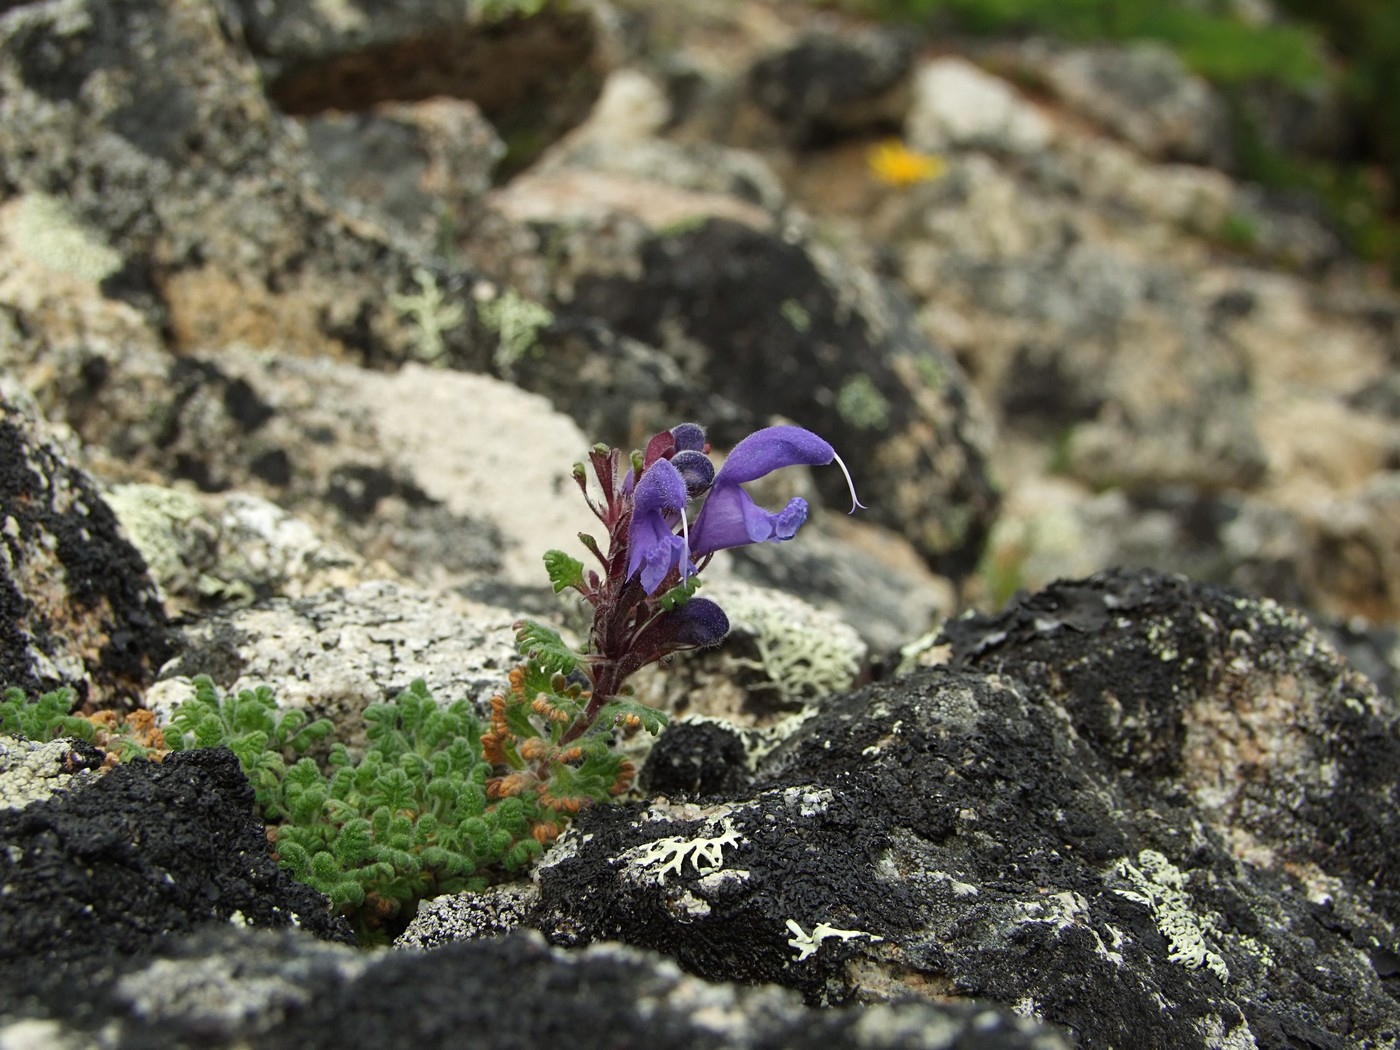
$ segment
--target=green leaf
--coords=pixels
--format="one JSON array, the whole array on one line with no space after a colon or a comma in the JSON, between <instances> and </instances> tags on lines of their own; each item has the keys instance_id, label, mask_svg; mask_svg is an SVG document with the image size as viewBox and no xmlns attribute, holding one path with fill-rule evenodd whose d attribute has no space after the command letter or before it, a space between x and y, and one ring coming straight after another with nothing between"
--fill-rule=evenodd
<instances>
[{"instance_id":1,"label":"green leaf","mask_svg":"<svg viewBox=\"0 0 1400 1050\"><path fill-rule=\"evenodd\" d=\"M694 595L701 585L701 578L697 575L690 575L683 582L661 594L656 600L664 611L673 611L683 605Z\"/></svg>"},{"instance_id":2,"label":"green leaf","mask_svg":"<svg viewBox=\"0 0 1400 1050\"><path fill-rule=\"evenodd\" d=\"M622 720L630 716L634 716L641 720L642 728L652 735L657 735L665 728L669 720L666 714L654 708L636 701L623 699L610 702L602 707L592 729L604 728L608 729L621 724Z\"/></svg>"},{"instance_id":3,"label":"green leaf","mask_svg":"<svg viewBox=\"0 0 1400 1050\"><path fill-rule=\"evenodd\" d=\"M547 674L561 673L567 675L578 667L578 656L563 640L557 631L531 620L521 620L516 625L516 639L517 649Z\"/></svg>"},{"instance_id":4,"label":"green leaf","mask_svg":"<svg viewBox=\"0 0 1400 1050\"><path fill-rule=\"evenodd\" d=\"M583 563L559 550L549 550L544 556L546 570L555 592L559 593L568 588L584 589Z\"/></svg>"}]
</instances>

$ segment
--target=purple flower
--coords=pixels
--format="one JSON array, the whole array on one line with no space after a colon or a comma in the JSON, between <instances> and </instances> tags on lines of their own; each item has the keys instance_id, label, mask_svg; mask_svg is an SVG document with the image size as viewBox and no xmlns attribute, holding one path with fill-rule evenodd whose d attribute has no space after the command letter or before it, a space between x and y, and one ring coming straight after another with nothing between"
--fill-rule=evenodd
<instances>
[{"instance_id":1,"label":"purple flower","mask_svg":"<svg viewBox=\"0 0 1400 1050\"><path fill-rule=\"evenodd\" d=\"M860 506L849 472L830 444L812 432L800 427L787 425L770 427L751 434L736 445L714 478L707 498L689 538L689 551L694 555L704 555L722 549L754 543L792 539L807 517L808 507L805 500L795 497L781 511L769 512L759 506L741 486L783 467L799 465L826 465L835 461L845 474L853 501L852 512Z\"/></svg>"},{"instance_id":2,"label":"purple flower","mask_svg":"<svg viewBox=\"0 0 1400 1050\"><path fill-rule=\"evenodd\" d=\"M628 539L627 580L639 575L646 594L653 594L672 569L678 569L683 577L696 571L690 558L685 512L688 495L686 482L680 471L667 459L658 459L643 472L633 492L633 510ZM682 535L674 534L674 524L678 520L682 528Z\"/></svg>"}]
</instances>

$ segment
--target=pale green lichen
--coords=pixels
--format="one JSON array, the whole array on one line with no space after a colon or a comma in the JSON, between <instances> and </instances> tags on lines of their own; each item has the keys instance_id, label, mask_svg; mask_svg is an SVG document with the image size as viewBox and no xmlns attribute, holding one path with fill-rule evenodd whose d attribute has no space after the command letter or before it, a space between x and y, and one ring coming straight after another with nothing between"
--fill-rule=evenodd
<instances>
[{"instance_id":1,"label":"pale green lichen","mask_svg":"<svg viewBox=\"0 0 1400 1050\"><path fill-rule=\"evenodd\" d=\"M842 385L836 396L836 409L841 418L855 428L863 430L883 430L889 426L891 407L889 401L878 389L870 378L863 373L851 377Z\"/></svg>"},{"instance_id":2,"label":"pale green lichen","mask_svg":"<svg viewBox=\"0 0 1400 1050\"><path fill-rule=\"evenodd\" d=\"M206 521L204 508L197 496L179 490L146 484L127 484L113 487L105 496L127 537L143 558L153 579L166 595L209 592L213 582L203 571L213 559L217 541L217 530Z\"/></svg>"},{"instance_id":3,"label":"pale green lichen","mask_svg":"<svg viewBox=\"0 0 1400 1050\"><path fill-rule=\"evenodd\" d=\"M498 296L479 302L477 309L482 322L498 336L498 345L493 358L501 376L511 377L515 365L536 347L539 331L553 322L554 316L547 308L508 289Z\"/></svg>"},{"instance_id":4,"label":"pale green lichen","mask_svg":"<svg viewBox=\"0 0 1400 1050\"><path fill-rule=\"evenodd\" d=\"M859 672L866 648L853 629L833 617L825 617L805 607L806 617L778 602L736 594L725 598L725 606L732 628L750 635L757 652L757 658L731 658L738 667L761 672L764 681L752 689L770 689L784 702L843 691L851 686Z\"/></svg>"},{"instance_id":5,"label":"pale green lichen","mask_svg":"<svg viewBox=\"0 0 1400 1050\"><path fill-rule=\"evenodd\" d=\"M414 325L418 358L430 363L440 358L446 353L445 333L462 324L466 318L466 309L462 303L449 300L442 290L435 275L423 266L413 269L413 275L420 288L418 292L407 295L391 295L388 301L408 320Z\"/></svg>"},{"instance_id":6,"label":"pale green lichen","mask_svg":"<svg viewBox=\"0 0 1400 1050\"><path fill-rule=\"evenodd\" d=\"M1149 908L1158 927L1169 944L1169 960L1193 970L1205 967L1223 983L1229 980L1229 970L1223 958L1207 938L1218 932L1213 917L1197 913L1186 890L1187 877L1159 852L1145 848L1138 853L1136 865L1126 857L1119 859L1114 868L1115 873L1129 883L1132 889L1115 889L1115 893Z\"/></svg>"},{"instance_id":7,"label":"pale green lichen","mask_svg":"<svg viewBox=\"0 0 1400 1050\"><path fill-rule=\"evenodd\" d=\"M48 798L57 792L66 790L76 782L91 779L98 775L89 769L72 770L70 760L73 750L72 742L64 739L42 742L0 735L0 810L19 809Z\"/></svg>"},{"instance_id":8,"label":"pale green lichen","mask_svg":"<svg viewBox=\"0 0 1400 1050\"><path fill-rule=\"evenodd\" d=\"M95 283L104 280L122 267L122 255L102 241L99 234L80 223L61 200L43 193L28 193L16 203L11 235L18 250L47 268Z\"/></svg>"}]
</instances>

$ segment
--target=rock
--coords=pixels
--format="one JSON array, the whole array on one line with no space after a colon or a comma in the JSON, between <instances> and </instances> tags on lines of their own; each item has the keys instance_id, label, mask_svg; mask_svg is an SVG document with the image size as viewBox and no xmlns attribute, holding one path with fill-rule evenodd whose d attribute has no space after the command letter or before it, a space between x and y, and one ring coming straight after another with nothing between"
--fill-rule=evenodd
<instances>
[{"instance_id":1,"label":"rock","mask_svg":"<svg viewBox=\"0 0 1400 1050\"><path fill-rule=\"evenodd\" d=\"M450 232L469 221L470 210L490 185L492 168L505 152L504 143L472 102L441 97L415 103L386 103L358 112L328 111L301 120L316 177L340 210L406 236L415 254L428 255L441 252Z\"/></svg>"},{"instance_id":2,"label":"rock","mask_svg":"<svg viewBox=\"0 0 1400 1050\"><path fill-rule=\"evenodd\" d=\"M540 867L537 924L556 943L579 944L606 937L664 949L694 973L784 984L816 1003L922 994L990 1000L1064 1028L1080 1046L1215 1047L1233 1043L1383 1044L1400 1029L1400 1011L1390 989L1396 943L1395 817L1397 708L1343 662L1305 621L1281 608L1169 577L1123 573L1058 585L1004 615L949 624L953 664L830 698L776 746L752 752L750 773L694 796L694 768L672 761L651 775L649 801L587 811Z\"/></svg>"},{"instance_id":3,"label":"rock","mask_svg":"<svg viewBox=\"0 0 1400 1050\"><path fill-rule=\"evenodd\" d=\"M326 939L348 942L352 936L342 920L331 917L326 898L295 881L273 861L261 821L253 814L253 793L233 753L226 750L202 750L170 755L160 765L138 761L68 786L58 793L16 809L0 809L0 866L6 891L0 901L0 1016L48 1015L87 1027L110 1006L99 991L166 937L213 923L286 929L295 926Z\"/></svg>"},{"instance_id":4,"label":"rock","mask_svg":"<svg viewBox=\"0 0 1400 1050\"><path fill-rule=\"evenodd\" d=\"M468 100L476 104L510 147L512 165L521 166L583 119L600 92L604 66L601 33L593 12L585 7L464 4L443 0L414 0L388 8L341 10L284 2L241 0L236 4L250 43L268 79L268 94L282 111L298 115L364 111L384 102L442 98Z\"/></svg>"},{"instance_id":5,"label":"rock","mask_svg":"<svg viewBox=\"0 0 1400 1050\"><path fill-rule=\"evenodd\" d=\"M1053 128L1032 104L1022 99L1006 81L987 73L965 59L952 57L930 61L920 66L914 80L912 101L905 122L905 136L912 148L929 153L939 153L954 149L982 149L1011 154L1035 153L1050 146Z\"/></svg>"},{"instance_id":6,"label":"rock","mask_svg":"<svg viewBox=\"0 0 1400 1050\"><path fill-rule=\"evenodd\" d=\"M401 952L366 955L290 932L209 926L138 960L120 980L104 974L96 1016L19 1021L0 1028L5 1045L21 1045L24 1038L87 1044L98 1021L104 1046L172 1048L255 1042L266 1047L368 1047L405 1039L426 1050L458 1045L463 1031L494 1031L502 1047L534 1046L566 1038L572 1047L616 1047L620 1030L646 1040L694 1047L895 1048L924 1037L952 1050L1063 1050L1068 1044L1045 1028L998 1011L911 1003L837 1012L811 1010L787 990L705 982L684 974L663 957L618 945L601 945L568 954L548 947L535 935L456 944L432 953Z\"/></svg>"},{"instance_id":7,"label":"rock","mask_svg":"<svg viewBox=\"0 0 1400 1050\"><path fill-rule=\"evenodd\" d=\"M1150 158L1230 168L1235 160L1226 101L1203 79L1192 74L1175 52L1160 43L1145 41L1122 47L1105 46L1077 48L1037 55L1033 62L1053 92L1070 107L1100 124Z\"/></svg>"},{"instance_id":8,"label":"rock","mask_svg":"<svg viewBox=\"0 0 1400 1050\"><path fill-rule=\"evenodd\" d=\"M914 40L908 32L882 27L836 28L807 33L778 52L755 61L748 73L748 88L754 102L782 129L782 134L796 143L868 130L896 122L907 104L908 78L914 52Z\"/></svg>"},{"instance_id":9,"label":"rock","mask_svg":"<svg viewBox=\"0 0 1400 1050\"><path fill-rule=\"evenodd\" d=\"M363 560L347 549L324 541L308 525L266 500L243 493L210 495L146 484L126 484L113 487L106 496L124 532L141 553L171 612L185 612L225 603L245 603L275 595L298 597L329 587L351 585L367 573Z\"/></svg>"},{"instance_id":10,"label":"rock","mask_svg":"<svg viewBox=\"0 0 1400 1050\"><path fill-rule=\"evenodd\" d=\"M231 8L211 3L51 2L9 11L0 21L0 83L4 84L0 144L0 173L15 193L47 193L59 185L69 213L122 261L103 286L142 309L179 350L240 341L259 347L299 347L302 352L396 357L411 352L409 338L384 289L410 290L413 262L386 242L385 233L336 214L317 190L303 140L289 131L270 105ZM467 353L466 329L460 330L454 348Z\"/></svg>"},{"instance_id":11,"label":"rock","mask_svg":"<svg viewBox=\"0 0 1400 1050\"><path fill-rule=\"evenodd\" d=\"M72 453L53 437L30 399L6 379L0 389L0 531L3 536L0 565L0 685L19 688L31 694L65 686L73 688L79 702L98 708L131 706L168 653L170 643L166 615L139 553L122 535L113 512L101 496L92 478L74 464Z\"/></svg>"},{"instance_id":12,"label":"rock","mask_svg":"<svg viewBox=\"0 0 1400 1050\"><path fill-rule=\"evenodd\" d=\"M421 678L442 703L469 698L483 709L491 694L503 688L507 672L518 662L512 626L519 614L414 590L388 581L371 581L349 589L331 589L300 599L278 599L208 617L186 629L179 657L167 665L146 699L149 706L168 710L191 694L188 678L207 673L225 691L268 684L284 706L309 708L313 717L331 717L345 741L361 741L363 728L360 717L369 703L383 703Z\"/></svg>"}]
</instances>

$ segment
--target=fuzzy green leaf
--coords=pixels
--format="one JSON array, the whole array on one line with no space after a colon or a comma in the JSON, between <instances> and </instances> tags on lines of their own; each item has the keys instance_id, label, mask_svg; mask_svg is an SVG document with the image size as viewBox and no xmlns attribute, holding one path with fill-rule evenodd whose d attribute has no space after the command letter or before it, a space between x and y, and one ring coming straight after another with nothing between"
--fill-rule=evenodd
<instances>
[{"instance_id":1,"label":"fuzzy green leaf","mask_svg":"<svg viewBox=\"0 0 1400 1050\"><path fill-rule=\"evenodd\" d=\"M536 664L545 673L551 675L558 673L567 675L578 667L578 656L563 640L558 632L534 621L523 620L516 623L516 645L521 654Z\"/></svg>"},{"instance_id":2,"label":"fuzzy green leaf","mask_svg":"<svg viewBox=\"0 0 1400 1050\"><path fill-rule=\"evenodd\" d=\"M631 700L615 700L602 707L594 724L595 729L601 727L608 729L621 724L623 720L629 716L634 716L641 720L641 727L654 736L659 734L666 726L669 720L666 714L650 706Z\"/></svg>"},{"instance_id":3,"label":"fuzzy green leaf","mask_svg":"<svg viewBox=\"0 0 1400 1050\"><path fill-rule=\"evenodd\" d=\"M568 588L584 590L584 567L582 562L558 550L549 550L544 556L546 570L555 592L559 593Z\"/></svg>"}]
</instances>

